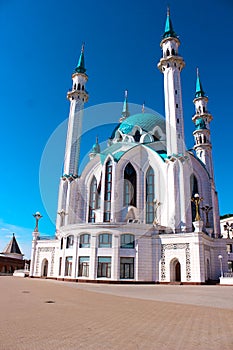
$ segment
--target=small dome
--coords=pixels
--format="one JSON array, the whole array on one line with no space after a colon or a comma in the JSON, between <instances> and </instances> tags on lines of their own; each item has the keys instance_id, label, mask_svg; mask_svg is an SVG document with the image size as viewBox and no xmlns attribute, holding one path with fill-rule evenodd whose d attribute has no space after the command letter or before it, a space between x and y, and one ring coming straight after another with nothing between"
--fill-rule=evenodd
<instances>
[{"instance_id":1,"label":"small dome","mask_svg":"<svg viewBox=\"0 0 233 350\"><path fill-rule=\"evenodd\" d=\"M96 144L93 144L92 149L92 153L100 153L100 145L98 143L94 143Z\"/></svg>"},{"instance_id":2,"label":"small dome","mask_svg":"<svg viewBox=\"0 0 233 350\"><path fill-rule=\"evenodd\" d=\"M127 134L131 132L135 126L136 126L140 127L143 131L148 132L153 131L153 129L157 126L159 126L164 133L165 131L165 121L163 117L159 114L143 113L138 113L140 114L136 114L129 117L120 124L119 129L122 133Z\"/></svg>"}]
</instances>

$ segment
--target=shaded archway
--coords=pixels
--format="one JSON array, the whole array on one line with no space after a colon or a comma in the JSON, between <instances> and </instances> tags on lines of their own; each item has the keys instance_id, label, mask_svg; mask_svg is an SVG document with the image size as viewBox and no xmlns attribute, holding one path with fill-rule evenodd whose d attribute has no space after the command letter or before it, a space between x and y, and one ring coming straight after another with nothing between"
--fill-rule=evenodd
<instances>
[{"instance_id":1,"label":"shaded archway","mask_svg":"<svg viewBox=\"0 0 233 350\"><path fill-rule=\"evenodd\" d=\"M45 259L42 261L41 276L43 277L47 277L48 271L48 261L49 260Z\"/></svg>"},{"instance_id":2,"label":"shaded archway","mask_svg":"<svg viewBox=\"0 0 233 350\"><path fill-rule=\"evenodd\" d=\"M170 264L170 281L173 282L181 282L181 266L179 260L176 258L172 260Z\"/></svg>"}]
</instances>

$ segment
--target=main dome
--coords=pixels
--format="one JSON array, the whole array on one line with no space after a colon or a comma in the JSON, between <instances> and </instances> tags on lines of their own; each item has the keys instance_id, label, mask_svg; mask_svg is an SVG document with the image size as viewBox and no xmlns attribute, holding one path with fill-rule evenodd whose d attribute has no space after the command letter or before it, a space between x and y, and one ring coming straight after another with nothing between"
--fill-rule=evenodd
<instances>
[{"instance_id":1,"label":"main dome","mask_svg":"<svg viewBox=\"0 0 233 350\"><path fill-rule=\"evenodd\" d=\"M114 142L124 141L129 142L136 142L145 143L152 142L158 140L165 140L165 135L166 131L165 124L165 119L158 113L140 113L128 117L116 126L113 131L110 139Z\"/></svg>"},{"instance_id":2,"label":"main dome","mask_svg":"<svg viewBox=\"0 0 233 350\"><path fill-rule=\"evenodd\" d=\"M146 132L152 132L156 126L160 127L160 128L164 133L165 131L165 121L163 117L158 113L153 114L151 113L140 113L128 117L121 123L118 129L123 133L128 134L132 131L135 126L137 126Z\"/></svg>"}]
</instances>

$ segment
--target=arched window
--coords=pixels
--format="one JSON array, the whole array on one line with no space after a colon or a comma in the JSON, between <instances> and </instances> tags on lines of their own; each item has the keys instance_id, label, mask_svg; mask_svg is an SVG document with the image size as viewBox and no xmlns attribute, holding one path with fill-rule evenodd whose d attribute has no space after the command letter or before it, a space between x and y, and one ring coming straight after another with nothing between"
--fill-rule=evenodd
<instances>
[{"instance_id":1,"label":"arched window","mask_svg":"<svg viewBox=\"0 0 233 350\"><path fill-rule=\"evenodd\" d=\"M80 236L80 242L79 247L82 248L90 248L90 243L91 235L89 234L83 234L81 235Z\"/></svg>"},{"instance_id":2,"label":"arched window","mask_svg":"<svg viewBox=\"0 0 233 350\"><path fill-rule=\"evenodd\" d=\"M63 249L63 238L62 236L61 241L60 249Z\"/></svg>"},{"instance_id":3,"label":"arched window","mask_svg":"<svg viewBox=\"0 0 233 350\"><path fill-rule=\"evenodd\" d=\"M76 90L76 84L74 84L74 90Z\"/></svg>"},{"instance_id":4,"label":"arched window","mask_svg":"<svg viewBox=\"0 0 233 350\"><path fill-rule=\"evenodd\" d=\"M93 176L93 178L91 182L90 189L89 206L89 211L88 222L90 222L94 223L95 221L95 208L96 210L99 206L99 194L97 188L97 181L95 176Z\"/></svg>"},{"instance_id":5,"label":"arched window","mask_svg":"<svg viewBox=\"0 0 233 350\"><path fill-rule=\"evenodd\" d=\"M139 130L138 130L135 132L134 139L137 143L138 142L140 141L141 135Z\"/></svg>"},{"instance_id":6,"label":"arched window","mask_svg":"<svg viewBox=\"0 0 233 350\"><path fill-rule=\"evenodd\" d=\"M111 200L112 182L112 163L113 162L109 161L106 163L105 180L105 187L104 206L104 222L110 222L111 216Z\"/></svg>"},{"instance_id":7,"label":"arched window","mask_svg":"<svg viewBox=\"0 0 233 350\"><path fill-rule=\"evenodd\" d=\"M154 200L155 196L154 185L154 172L152 168L150 166L146 174L146 223L153 223L154 219Z\"/></svg>"},{"instance_id":8,"label":"arched window","mask_svg":"<svg viewBox=\"0 0 233 350\"><path fill-rule=\"evenodd\" d=\"M72 248L74 243L74 236L73 235L69 235L67 238L66 243L66 248Z\"/></svg>"},{"instance_id":9,"label":"arched window","mask_svg":"<svg viewBox=\"0 0 233 350\"><path fill-rule=\"evenodd\" d=\"M136 193L137 195L136 184L137 181L136 172L134 168L131 164L132 163L128 163L124 171L124 206L127 206L132 205L136 207L137 206Z\"/></svg>"},{"instance_id":10,"label":"arched window","mask_svg":"<svg viewBox=\"0 0 233 350\"><path fill-rule=\"evenodd\" d=\"M84 85L82 85L82 91L84 91Z\"/></svg>"},{"instance_id":11,"label":"arched window","mask_svg":"<svg viewBox=\"0 0 233 350\"><path fill-rule=\"evenodd\" d=\"M122 234L121 237L121 243L120 248L129 249L133 249L135 246L135 239L134 235L130 234Z\"/></svg>"},{"instance_id":12,"label":"arched window","mask_svg":"<svg viewBox=\"0 0 233 350\"><path fill-rule=\"evenodd\" d=\"M79 82L78 84L77 91L78 89L79 91L81 86Z\"/></svg>"},{"instance_id":13,"label":"arched window","mask_svg":"<svg viewBox=\"0 0 233 350\"><path fill-rule=\"evenodd\" d=\"M193 173L190 178L190 189L191 197L193 198L195 194L196 194L200 193L198 191L198 182L196 177ZM191 202L192 217L192 221L196 220L195 219L196 214L196 210L194 202Z\"/></svg>"},{"instance_id":14,"label":"arched window","mask_svg":"<svg viewBox=\"0 0 233 350\"><path fill-rule=\"evenodd\" d=\"M169 56L170 56L170 52L168 48L166 51L166 55Z\"/></svg>"},{"instance_id":15,"label":"arched window","mask_svg":"<svg viewBox=\"0 0 233 350\"><path fill-rule=\"evenodd\" d=\"M173 56L174 54L175 56L175 51L173 47L171 52Z\"/></svg>"},{"instance_id":16,"label":"arched window","mask_svg":"<svg viewBox=\"0 0 233 350\"><path fill-rule=\"evenodd\" d=\"M99 237L99 248L111 248L112 246L112 235L110 234L100 234Z\"/></svg>"}]
</instances>

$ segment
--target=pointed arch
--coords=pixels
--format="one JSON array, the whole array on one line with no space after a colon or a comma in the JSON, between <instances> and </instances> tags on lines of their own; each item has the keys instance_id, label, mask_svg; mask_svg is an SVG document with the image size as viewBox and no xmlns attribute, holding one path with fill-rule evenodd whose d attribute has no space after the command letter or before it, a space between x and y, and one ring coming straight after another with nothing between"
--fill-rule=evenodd
<instances>
[{"instance_id":1,"label":"pointed arch","mask_svg":"<svg viewBox=\"0 0 233 350\"><path fill-rule=\"evenodd\" d=\"M123 195L124 202L124 206L128 206L131 205L135 207L137 206L137 197L136 199L137 191L137 175L135 170L131 163L129 162L126 166L124 172L124 197Z\"/></svg>"},{"instance_id":2,"label":"pointed arch","mask_svg":"<svg viewBox=\"0 0 233 350\"><path fill-rule=\"evenodd\" d=\"M150 166L147 171L146 174L146 223L153 223L154 219L154 200L155 196L154 181L154 171L152 167Z\"/></svg>"},{"instance_id":3,"label":"pointed arch","mask_svg":"<svg viewBox=\"0 0 233 350\"><path fill-rule=\"evenodd\" d=\"M178 259L176 258L175 258L171 260L170 265L170 281L173 282L181 282L181 265Z\"/></svg>"}]
</instances>

